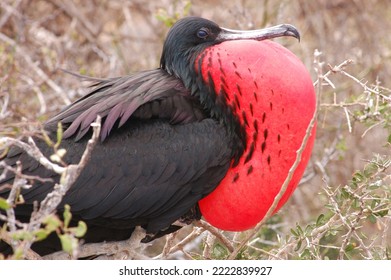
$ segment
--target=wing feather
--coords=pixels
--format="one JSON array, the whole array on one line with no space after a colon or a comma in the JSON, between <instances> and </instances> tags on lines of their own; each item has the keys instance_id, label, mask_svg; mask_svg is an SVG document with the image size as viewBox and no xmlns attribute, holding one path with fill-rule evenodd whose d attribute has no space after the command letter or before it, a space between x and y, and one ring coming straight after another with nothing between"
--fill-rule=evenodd
<instances>
[{"instance_id":1,"label":"wing feather","mask_svg":"<svg viewBox=\"0 0 391 280\"><path fill-rule=\"evenodd\" d=\"M233 139L222 123L213 120L204 110L197 99L191 96L180 81L161 70L157 69L125 77L95 81L94 87L90 93L78 100L48 121L45 128L55 136L58 121L62 122L66 129L61 146L67 150L64 160L68 165L79 162L89 137L85 137L97 115L102 116L102 128L101 141L96 145L89 161L74 184L65 196L58 210L62 210L65 204L70 204L73 216L84 220L90 225L107 227L126 228L142 225L150 232L155 233L170 226L175 220L189 212L201 198L211 192L225 175L230 165L233 152ZM14 150L9 152L6 162L14 165L17 160L21 160L25 171L30 174L59 181L58 175L46 170L33 159L22 152ZM32 188L22 191L28 206L36 200L41 201L51 189L53 184L36 182ZM47 147L44 141L37 139L37 144L46 156L50 156L52 149ZM0 195L6 197L9 192L5 189L0 189ZM7 177L0 185L13 179ZM24 206L20 213L26 213ZM18 207L14 210L18 213Z\"/></svg>"},{"instance_id":2,"label":"wing feather","mask_svg":"<svg viewBox=\"0 0 391 280\"><path fill-rule=\"evenodd\" d=\"M47 122L45 127L52 129L57 126L57 122L62 122L67 128L63 135L66 139L76 135L75 140L78 141L86 135L90 130L90 126L99 114L102 118L101 140L105 141L117 122L119 127L123 126L134 113L142 106L156 100L162 100L168 98L183 99L182 104L187 103L195 103L195 100L185 88L180 80L168 74L164 71L160 69L146 71L125 77L102 80L94 83L92 91L66 108ZM201 106L195 106L196 112L180 106L168 108L173 111L161 112L168 117L173 117L174 120L178 120L178 114L183 119L187 121L190 119L202 119Z\"/></svg>"}]
</instances>

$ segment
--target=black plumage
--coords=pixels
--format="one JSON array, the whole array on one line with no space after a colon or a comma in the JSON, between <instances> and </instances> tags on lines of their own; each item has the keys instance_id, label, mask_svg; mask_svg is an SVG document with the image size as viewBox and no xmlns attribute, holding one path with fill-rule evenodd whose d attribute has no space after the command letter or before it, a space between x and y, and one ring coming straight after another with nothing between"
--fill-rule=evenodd
<instances>
[{"instance_id":1,"label":"black plumage","mask_svg":"<svg viewBox=\"0 0 391 280\"><path fill-rule=\"evenodd\" d=\"M216 118L212 118L206 104L202 104L196 93L199 89L186 87L178 75L171 73L165 65L174 59L169 68L176 69L177 59L163 51L162 67L156 70L146 71L123 77L107 79L93 79L92 90L87 95L76 101L45 123L45 130L54 138L58 121L64 125L64 138L61 144L67 151L63 160L69 164L78 162L91 135L90 124L95 121L97 114L102 117L101 140L96 146L89 161L76 181L65 196L58 210L62 211L65 204L69 204L75 221L81 219L88 224L88 232L84 238L86 242L93 242L125 239L130 236L134 227L140 225L154 237L178 229L171 224L180 218L192 220L201 218L196 203L216 187L229 168L234 149L233 137L229 135L226 126ZM33 188L21 191L26 203L15 208L18 219L27 221L32 210L34 201L41 201L52 189L53 183L35 182ZM4 160L9 164L14 165L18 159L22 162L23 173L59 180L58 175L48 170L17 148L13 148ZM59 249L59 243L50 238L47 242L38 242L33 247L39 254L46 254ZM178 32L171 30L170 39L165 43L180 49L181 45L178 39L187 42ZM39 139L35 139L39 147L47 157L52 153L52 148L47 147L45 142ZM0 193L1 197L7 197L9 190L3 189ZM186 20L186 24L200 21L194 17ZM201 51L203 47L201 41L196 44L196 51ZM3 180L0 184L9 183L14 178L10 177ZM191 46L186 46L186 55L191 55ZM178 70L192 72L192 67L187 65L188 69ZM180 28L180 33L189 31ZM200 28L196 25L194 32ZM188 73L183 76L196 75Z\"/></svg>"},{"instance_id":2,"label":"black plumage","mask_svg":"<svg viewBox=\"0 0 391 280\"><path fill-rule=\"evenodd\" d=\"M89 128L98 113L103 118L101 140L94 149L90 159L77 180L65 196L58 210L62 211L64 205L69 204L75 220L82 219L87 223L89 230L85 238L86 242L95 242L128 238L136 225L142 225L150 234L160 236L161 232L175 230L169 226L178 219L190 215L193 219L200 217L196 207L197 202L216 187L225 174L229 167L232 151L232 141L223 125L207 116L200 104L183 86L178 80L159 69L126 77L99 81L90 94L77 101L47 122L45 128L53 137L60 120L65 126L64 139L61 144L67 151L64 161L69 164L78 162L91 135ZM14 149L9 152L5 161L13 166L18 159L23 163L23 173L59 180L58 175L46 169L19 149ZM16 207L17 217L26 221L31 213L33 201L41 201L52 189L53 183L35 183L33 188L21 191L27 204ZM42 254L59 249L56 241L53 248L48 248L49 244L36 244L33 248ZM47 157L54 151L42 140L36 139L37 144ZM6 197L9 191L3 190L0 195ZM8 177L2 184L13 179ZM117 235L113 235L113 230L118 230Z\"/></svg>"},{"instance_id":3,"label":"black plumage","mask_svg":"<svg viewBox=\"0 0 391 280\"><path fill-rule=\"evenodd\" d=\"M169 32L163 48L160 68L123 77L104 79L91 79L93 85L89 93L66 108L46 122L45 129L53 139L60 121L65 129L61 146L68 151L63 159L68 164L78 163L92 133L90 126L99 114L102 118L102 127L99 143L95 146L90 159L78 178L68 191L58 209L60 213L66 204L70 204L74 223L81 219L87 223L88 231L84 238L86 242L122 240L130 236L135 226L142 226L149 234L147 241L178 229L172 224L178 219L188 221L200 218L197 202L216 188L232 164L236 164L246 148L246 137L245 130L222 98L216 98L212 81L205 83L201 75L200 60L205 49L226 40L240 39L240 33L221 28L209 20L193 17L189 17L178 21ZM32 188L22 190L25 203L14 208L17 218L22 221L28 221L35 201L41 201L52 189L54 183L36 181ZM12 148L4 159L7 164L15 165L18 160L22 163L23 173L52 179L58 183L59 176L45 168L18 148ZM46 254L60 249L58 240L52 237L44 241L35 243L33 247L39 254ZM35 142L46 156L50 156L53 150L37 137ZM290 36L298 36L297 31L288 25L282 29ZM0 197L8 197L10 189L0 188ZM9 174L0 184L12 183L13 175ZM243 38L251 38L252 34L246 33ZM257 39L266 35L261 32Z\"/></svg>"}]
</instances>

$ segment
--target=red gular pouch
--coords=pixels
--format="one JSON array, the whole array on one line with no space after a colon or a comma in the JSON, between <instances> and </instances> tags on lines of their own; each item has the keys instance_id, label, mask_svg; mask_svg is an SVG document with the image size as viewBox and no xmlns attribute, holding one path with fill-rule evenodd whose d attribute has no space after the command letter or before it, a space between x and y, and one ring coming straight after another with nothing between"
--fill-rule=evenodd
<instances>
[{"instance_id":1,"label":"red gular pouch","mask_svg":"<svg viewBox=\"0 0 391 280\"><path fill-rule=\"evenodd\" d=\"M196 63L201 66L201 71L205 84L212 79L216 95L223 94L227 104L245 129L247 136L246 149L236 166L230 168L227 174L215 190L199 202L202 215L209 223L218 228L230 231L242 231L252 228L263 219L281 188L295 160L316 106L316 97L312 81L309 73L301 61L289 50L274 42L267 40L262 41L250 40L235 40L222 42L207 49L204 54ZM315 138L316 127L314 127L306 147L302 154L301 162L295 171L293 177L274 212L278 211L290 197L300 181L310 157Z\"/></svg>"}]
</instances>

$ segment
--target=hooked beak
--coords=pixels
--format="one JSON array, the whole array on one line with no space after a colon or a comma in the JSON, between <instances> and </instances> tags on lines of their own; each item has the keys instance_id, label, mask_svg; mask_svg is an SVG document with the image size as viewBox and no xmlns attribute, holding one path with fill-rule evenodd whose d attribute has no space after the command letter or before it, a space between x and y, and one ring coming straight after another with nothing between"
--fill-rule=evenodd
<instances>
[{"instance_id":1,"label":"hooked beak","mask_svg":"<svg viewBox=\"0 0 391 280\"><path fill-rule=\"evenodd\" d=\"M221 32L217 36L216 40L220 41L235 40L239 40L250 39L259 41L278 37L287 36L296 37L300 42L300 35L297 29L293 26L289 24L283 24L279 25L262 29L244 31L221 28Z\"/></svg>"}]
</instances>

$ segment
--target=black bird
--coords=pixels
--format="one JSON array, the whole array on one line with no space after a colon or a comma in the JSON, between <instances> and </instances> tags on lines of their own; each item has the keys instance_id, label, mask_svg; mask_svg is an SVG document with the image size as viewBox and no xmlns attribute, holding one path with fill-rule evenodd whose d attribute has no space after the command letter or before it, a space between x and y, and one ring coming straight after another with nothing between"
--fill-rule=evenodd
<instances>
[{"instance_id":1,"label":"black bird","mask_svg":"<svg viewBox=\"0 0 391 280\"><path fill-rule=\"evenodd\" d=\"M70 205L74 221L83 220L89 227L84 242L95 242L127 239L136 226L142 226L148 234L144 241L148 241L178 229L173 223L178 220L190 222L201 217L197 202L213 191L224 177L230 167L236 166L246 149L246 133L239 118L221 98L217 98L213 88L202 79L200 67L196 66L199 58L207 48L228 40L251 39L261 40L281 36L299 37L297 30L289 25L282 25L269 29L241 32L221 28L212 21L196 17L188 17L178 21L170 30L165 41L159 68L122 77L91 80L94 84L90 92L47 121L44 127L50 137L55 138L58 122L62 122L64 133L61 145L67 152L63 160L69 164L78 162L92 133L90 126L99 114L102 118L100 141L96 146L88 163L59 206L58 213L62 212L66 204ZM35 201L42 201L52 189L54 183L44 183L36 181L32 188L21 191L25 202L15 208L17 219L28 222ZM14 166L17 160L21 161L24 173L59 180L58 175L46 169L18 148L12 148L3 160L8 164ZM51 238L46 241L34 243L33 249L42 255L61 249L58 240ZM44 142L36 137L35 142L45 155L49 156L53 151ZM13 175L9 174L0 184L12 183ZM0 196L6 198L9 194L9 189L0 189Z\"/></svg>"}]
</instances>

